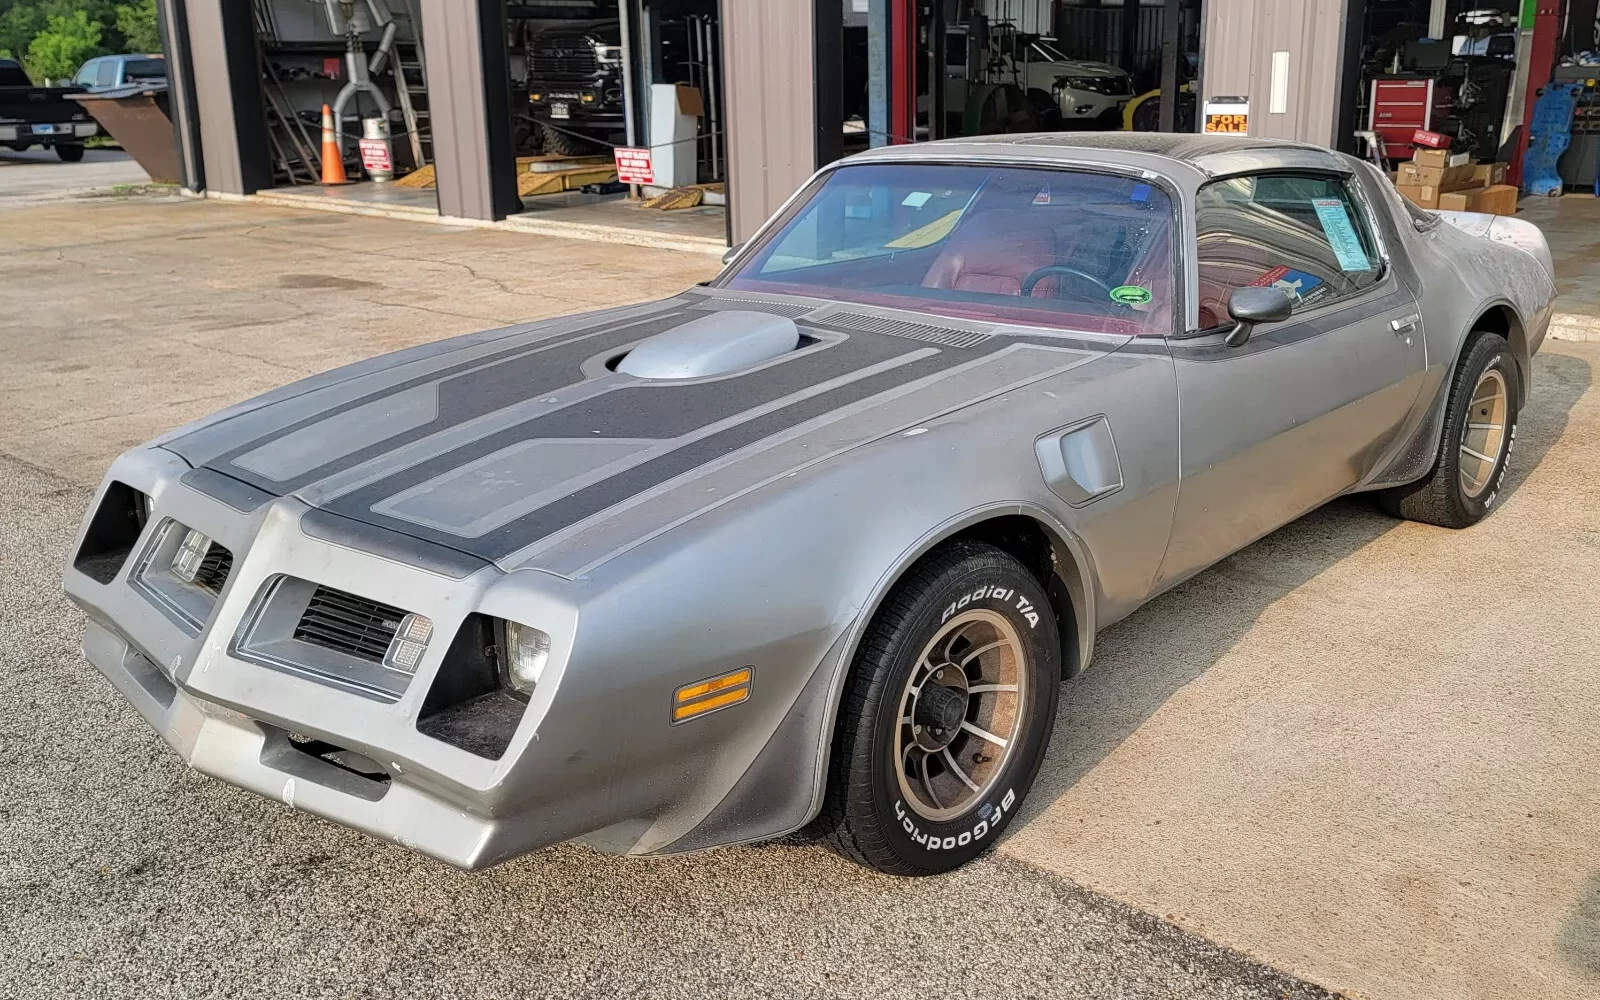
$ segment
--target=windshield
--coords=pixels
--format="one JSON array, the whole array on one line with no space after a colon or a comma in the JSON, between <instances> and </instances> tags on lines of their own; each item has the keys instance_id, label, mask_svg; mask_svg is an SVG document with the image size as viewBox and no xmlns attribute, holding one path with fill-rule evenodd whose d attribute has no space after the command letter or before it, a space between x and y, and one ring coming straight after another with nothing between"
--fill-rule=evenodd
<instances>
[{"instance_id":1,"label":"windshield","mask_svg":"<svg viewBox=\"0 0 1600 1000\"><path fill-rule=\"evenodd\" d=\"M722 285L727 288L832 298L985 320L1129 335L1161 336L1172 332L1174 289L1171 262L1172 206L1163 190L1135 177L1050 169L896 163L842 167L830 172Z\"/></svg>"},{"instance_id":2,"label":"windshield","mask_svg":"<svg viewBox=\"0 0 1600 1000\"><path fill-rule=\"evenodd\" d=\"M1031 46L1032 50L1029 54L1030 61L1059 62L1068 62L1072 60L1050 43L1042 39L1034 42Z\"/></svg>"}]
</instances>

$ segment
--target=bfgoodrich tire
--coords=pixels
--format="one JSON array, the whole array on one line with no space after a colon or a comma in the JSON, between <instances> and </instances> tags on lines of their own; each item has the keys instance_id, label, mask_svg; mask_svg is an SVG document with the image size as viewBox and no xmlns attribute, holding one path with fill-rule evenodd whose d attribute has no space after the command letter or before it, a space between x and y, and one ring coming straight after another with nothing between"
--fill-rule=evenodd
<instances>
[{"instance_id":1,"label":"bfgoodrich tire","mask_svg":"<svg viewBox=\"0 0 1600 1000\"><path fill-rule=\"evenodd\" d=\"M895 875L930 875L954 869L989 848L1010 823L1031 786L1049 742L1058 698L1060 651L1056 625L1042 583L1016 558L987 544L960 542L936 551L917 563L892 591L865 632L845 686L830 764L829 787L817 827L833 850L861 864Z\"/></svg>"},{"instance_id":2,"label":"bfgoodrich tire","mask_svg":"<svg viewBox=\"0 0 1600 1000\"><path fill-rule=\"evenodd\" d=\"M1496 504L1515 441L1521 384L1518 368L1505 340L1495 333L1477 333L1459 362L1450 389L1438 458L1430 475L1417 483L1380 492L1377 499L1384 509L1395 516L1448 528L1465 528L1482 520Z\"/></svg>"}]
</instances>

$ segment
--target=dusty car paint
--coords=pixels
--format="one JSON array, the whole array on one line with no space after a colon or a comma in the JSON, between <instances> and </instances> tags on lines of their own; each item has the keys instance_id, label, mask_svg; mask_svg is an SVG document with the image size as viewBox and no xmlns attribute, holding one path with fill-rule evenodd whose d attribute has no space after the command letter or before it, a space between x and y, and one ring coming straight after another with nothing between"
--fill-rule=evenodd
<instances>
[{"instance_id":1,"label":"dusty car paint","mask_svg":"<svg viewBox=\"0 0 1600 1000\"><path fill-rule=\"evenodd\" d=\"M1095 632L1196 571L1338 494L1417 478L1433 464L1445 382L1465 336L1489 309L1508 309L1513 349L1525 374L1549 319L1555 289L1536 254L1444 224L1419 232L1381 174L1320 149L1255 140L1056 135L873 150L858 162L1002 162L1121 171L1172 191L1180 246L1192 246L1194 191L1229 172L1304 167L1357 175L1389 266L1382 283L1359 298L1260 330L1240 349L1198 334L1193 256L1186 256L1172 337L1134 337L947 319L902 310L709 287L658 302L478 334L364 362L272 392L126 453L112 466L78 541L115 482L152 496L150 521L116 578L102 583L69 564L65 590L89 614L85 654L194 768L469 869L573 837L632 854L683 851L774 836L801 827L819 808L836 697L860 630L901 570L946 537L994 517L1028 517L1051 541L1070 671L1090 662ZM432 619L435 636L415 676L390 699L345 690L251 650L274 585L284 578L310 581ZM498 757L438 739L418 724L450 639L477 614L535 625L553 638L547 667ZM663 384L612 370L615 359L646 339L729 309L788 317L811 339L797 350L733 372ZM152 602L134 577L168 521L202 532L232 552L232 568L206 621L187 627ZM736 706L673 726L675 691L751 667L748 697ZM387 780L370 780L295 748L290 733L327 742L381 767ZM1095 451L1093 476L1049 460L1067 441ZM1417 314L1409 338L1392 324Z\"/></svg>"}]
</instances>

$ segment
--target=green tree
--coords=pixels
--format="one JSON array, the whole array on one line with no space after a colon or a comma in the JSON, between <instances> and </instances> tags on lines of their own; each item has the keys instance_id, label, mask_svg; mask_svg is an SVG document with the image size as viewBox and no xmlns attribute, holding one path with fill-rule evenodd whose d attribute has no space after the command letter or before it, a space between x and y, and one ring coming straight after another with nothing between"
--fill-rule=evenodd
<instances>
[{"instance_id":1,"label":"green tree","mask_svg":"<svg viewBox=\"0 0 1600 1000\"><path fill-rule=\"evenodd\" d=\"M29 44L23 61L28 72L38 82L70 78L84 61L103 52L100 46L103 28L99 22L92 21L81 8L69 16L51 15L44 30L35 36Z\"/></svg>"},{"instance_id":2,"label":"green tree","mask_svg":"<svg viewBox=\"0 0 1600 1000\"><path fill-rule=\"evenodd\" d=\"M152 53L161 51L161 41L157 23L156 0L136 0L131 4L116 7L116 28L124 37L126 50L134 52Z\"/></svg>"}]
</instances>

